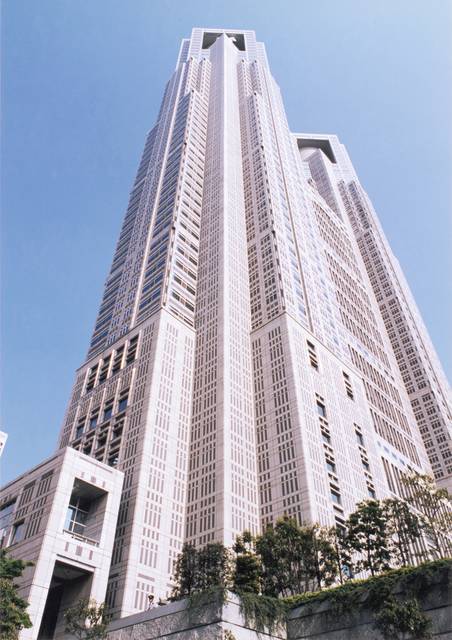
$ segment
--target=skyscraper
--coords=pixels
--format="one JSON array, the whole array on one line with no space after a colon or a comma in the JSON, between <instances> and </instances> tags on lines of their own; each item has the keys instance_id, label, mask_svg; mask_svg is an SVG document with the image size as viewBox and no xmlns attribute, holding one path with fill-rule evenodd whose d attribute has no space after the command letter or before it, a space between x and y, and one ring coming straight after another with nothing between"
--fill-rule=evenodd
<instances>
[{"instance_id":1,"label":"skyscraper","mask_svg":"<svg viewBox=\"0 0 452 640\"><path fill-rule=\"evenodd\" d=\"M280 92L270 71L264 47L251 31L196 28L181 46L175 70L167 85L156 123L147 136L86 359L78 371L57 447L70 446L124 472L124 480L106 601L117 617L145 610L148 594L165 595L171 588L173 565L185 540L200 545L217 539L229 545L244 528L254 531L284 514L306 521L341 525L360 499L401 493L400 476L406 470L432 471L416 420L420 403L441 413L441 427L427 424L427 438L434 432L441 453L451 442L446 427L447 386L430 342L373 210L344 149L335 136L294 134L289 129ZM415 368L413 348L426 386L411 387L412 378L403 367L405 356ZM441 473L450 474L450 459L442 452Z\"/></svg>"}]
</instances>

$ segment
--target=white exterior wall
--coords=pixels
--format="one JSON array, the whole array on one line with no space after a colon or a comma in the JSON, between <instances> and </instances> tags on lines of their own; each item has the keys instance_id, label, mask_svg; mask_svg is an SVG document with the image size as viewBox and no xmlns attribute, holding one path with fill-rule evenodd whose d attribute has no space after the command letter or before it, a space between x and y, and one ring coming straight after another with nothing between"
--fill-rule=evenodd
<instances>
[{"instance_id":1,"label":"white exterior wall","mask_svg":"<svg viewBox=\"0 0 452 640\"><path fill-rule=\"evenodd\" d=\"M332 163L321 150L315 150L316 142L310 149L302 149L308 176L314 178L315 184L324 199L334 199L355 239L378 310L375 314L392 347L390 353L392 376L396 379L404 404L404 410L410 421L413 441L420 458L421 466L428 471L431 467L437 481L445 486L451 487L452 461L451 433L452 421L449 386L434 348L399 264L392 252L370 201L359 181L345 149L336 136L300 134L296 138L303 139L307 145L311 137L315 141L326 141L330 144L336 160ZM397 472L392 466L387 469L390 485L397 486Z\"/></svg>"},{"instance_id":2,"label":"white exterior wall","mask_svg":"<svg viewBox=\"0 0 452 640\"><path fill-rule=\"evenodd\" d=\"M4 487L0 495L0 504L16 500L12 522L24 521L25 535L23 540L8 547L9 553L14 557L33 562L33 566L26 568L22 577L18 580L19 594L29 602L28 612L33 625L30 629L24 629L20 634L21 640L33 640L37 638L56 561L92 574L92 579L84 596L92 598L100 603L104 602L123 479L123 474L70 448L66 448L56 455ZM96 544L64 531L65 520L75 479L82 480L106 493L106 502L99 525L101 532Z\"/></svg>"}]
</instances>

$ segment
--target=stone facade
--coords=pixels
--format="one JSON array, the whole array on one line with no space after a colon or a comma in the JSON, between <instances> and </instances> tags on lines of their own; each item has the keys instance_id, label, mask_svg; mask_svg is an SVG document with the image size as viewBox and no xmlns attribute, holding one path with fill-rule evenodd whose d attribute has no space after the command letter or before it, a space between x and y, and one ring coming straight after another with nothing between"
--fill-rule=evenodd
<instances>
[{"instance_id":1,"label":"stone facade","mask_svg":"<svg viewBox=\"0 0 452 640\"><path fill-rule=\"evenodd\" d=\"M339 616L332 611L331 603L305 604L293 610L289 617L287 628L281 630L277 635L257 632L251 623L246 623L237 597L232 594L228 594L225 604L213 603L191 610L186 600L172 603L113 622L108 633L108 640L286 640L383 640L383 637L373 624L373 613L364 605L358 604L354 611L348 614ZM452 636L452 567L438 570L430 581L428 591L417 597L424 611L432 619L432 631L434 640L450 640ZM406 599L410 595L402 592L400 586L396 586L393 593L397 598ZM403 640L412 640L406 636Z\"/></svg>"}]
</instances>

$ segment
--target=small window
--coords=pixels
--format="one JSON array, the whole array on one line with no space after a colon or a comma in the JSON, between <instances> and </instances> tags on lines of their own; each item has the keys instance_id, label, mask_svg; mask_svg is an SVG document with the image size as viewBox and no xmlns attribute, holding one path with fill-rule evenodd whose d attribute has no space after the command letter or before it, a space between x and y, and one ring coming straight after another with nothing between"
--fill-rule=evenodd
<instances>
[{"instance_id":1,"label":"small window","mask_svg":"<svg viewBox=\"0 0 452 640\"><path fill-rule=\"evenodd\" d=\"M124 346L121 346L116 352L116 354L114 358L112 370L112 375L116 374L121 368L124 351Z\"/></svg>"},{"instance_id":2,"label":"small window","mask_svg":"<svg viewBox=\"0 0 452 640\"><path fill-rule=\"evenodd\" d=\"M312 367L316 370L318 370L318 361L315 346L314 344L307 340L308 352L309 360Z\"/></svg>"},{"instance_id":3,"label":"small window","mask_svg":"<svg viewBox=\"0 0 452 640\"><path fill-rule=\"evenodd\" d=\"M119 400L118 407L118 412L123 412L127 408L128 400L128 394L124 395L122 395Z\"/></svg>"},{"instance_id":4,"label":"small window","mask_svg":"<svg viewBox=\"0 0 452 640\"><path fill-rule=\"evenodd\" d=\"M109 420L111 418L113 411L113 401L110 401L105 407L103 417L103 421Z\"/></svg>"},{"instance_id":5,"label":"small window","mask_svg":"<svg viewBox=\"0 0 452 640\"><path fill-rule=\"evenodd\" d=\"M317 411L320 417L326 418L326 410L325 406L322 402L318 400L316 404L317 404Z\"/></svg>"},{"instance_id":6,"label":"small window","mask_svg":"<svg viewBox=\"0 0 452 640\"><path fill-rule=\"evenodd\" d=\"M375 499L376 497L376 493L373 487L369 486L368 487L368 496L369 494L370 498Z\"/></svg>"},{"instance_id":7,"label":"small window","mask_svg":"<svg viewBox=\"0 0 452 640\"><path fill-rule=\"evenodd\" d=\"M22 521L15 524L14 524L12 532L11 540L10 545L15 544L23 540L25 531L25 526L24 521Z\"/></svg>"},{"instance_id":8,"label":"small window","mask_svg":"<svg viewBox=\"0 0 452 640\"><path fill-rule=\"evenodd\" d=\"M326 460L326 467L328 471L329 472L335 474L336 474L336 468L335 464L331 461L330 460Z\"/></svg>"},{"instance_id":9,"label":"small window","mask_svg":"<svg viewBox=\"0 0 452 640\"><path fill-rule=\"evenodd\" d=\"M97 425L98 421L98 413L97 413L93 415L92 415L90 419L89 425L90 429L94 429Z\"/></svg>"},{"instance_id":10,"label":"small window","mask_svg":"<svg viewBox=\"0 0 452 640\"><path fill-rule=\"evenodd\" d=\"M86 391L87 392L91 391L92 390L94 386L98 368L98 362L90 371L87 382Z\"/></svg>"},{"instance_id":11,"label":"small window","mask_svg":"<svg viewBox=\"0 0 452 640\"><path fill-rule=\"evenodd\" d=\"M6 541L10 526L13 518L13 514L15 506L15 500L7 504L6 504L0 508L0 548L3 547Z\"/></svg>"},{"instance_id":12,"label":"small window","mask_svg":"<svg viewBox=\"0 0 452 640\"><path fill-rule=\"evenodd\" d=\"M341 503L341 498L340 493L336 490L331 488L330 490L331 498L333 502L340 505Z\"/></svg>"},{"instance_id":13,"label":"small window","mask_svg":"<svg viewBox=\"0 0 452 640\"><path fill-rule=\"evenodd\" d=\"M89 502L85 499L81 498L71 497L71 501L69 505L66 517L65 526L64 525L65 530L69 531L78 535L83 535L85 530L89 509Z\"/></svg>"},{"instance_id":14,"label":"small window","mask_svg":"<svg viewBox=\"0 0 452 640\"><path fill-rule=\"evenodd\" d=\"M138 335L137 335L130 341L129 345L126 358L126 365L128 365L134 361L136 357L138 341Z\"/></svg>"},{"instance_id":15,"label":"small window","mask_svg":"<svg viewBox=\"0 0 452 640\"><path fill-rule=\"evenodd\" d=\"M359 445L364 446L364 440L362 435L359 431L355 431L357 440L359 444Z\"/></svg>"},{"instance_id":16,"label":"small window","mask_svg":"<svg viewBox=\"0 0 452 640\"><path fill-rule=\"evenodd\" d=\"M119 451L116 451L111 453L108 459L108 465L114 467L116 467L118 463L119 459Z\"/></svg>"},{"instance_id":17,"label":"small window","mask_svg":"<svg viewBox=\"0 0 452 640\"><path fill-rule=\"evenodd\" d=\"M110 356L109 356L103 361L102 366L100 370L99 377L99 381L98 379L99 384L103 382L107 379L109 367L110 366L111 354Z\"/></svg>"},{"instance_id":18,"label":"small window","mask_svg":"<svg viewBox=\"0 0 452 640\"><path fill-rule=\"evenodd\" d=\"M77 439L81 437L83 433L84 429L84 423L80 424L76 427L75 439L76 438Z\"/></svg>"},{"instance_id":19,"label":"small window","mask_svg":"<svg viewBox=\"0 0 452 640\"><path fill-rule=\"evenodd\" d=\"M346 394L350 399L354 400L354 394L349 375L345 372L343 372Z\"/></svg>"}]
</instances>

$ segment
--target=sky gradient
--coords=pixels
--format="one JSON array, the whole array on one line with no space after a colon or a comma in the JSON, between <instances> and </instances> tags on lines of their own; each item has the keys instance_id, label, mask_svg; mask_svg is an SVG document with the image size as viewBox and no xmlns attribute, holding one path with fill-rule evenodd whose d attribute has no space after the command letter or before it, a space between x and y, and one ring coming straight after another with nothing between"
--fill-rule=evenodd
<instances>
[{"instance_id":1,"label":"sky gradient","mask_svg":"<svg viewBox=\"0 0 452 640\"><path fill-rule=\"evenodd\" d=\"M368 192L411 287L449 379L452 372L450 345L451 279L452 130L450 115L452 111L452 1L382 0L373 3L360 0L228 0L227 8L212 0L2 0L2 112L4 132L2 146L2 429L10 434L0 468L2 484L53 453L76 370L85 357L98 306L147 130L153 126L165 85L174 68L181 38L189 37L192 26L256 30L257 37L266 44L272 72L280 86L292 131L335 133L347 147L361 181Z\"/></svg>"}]
</instances>

